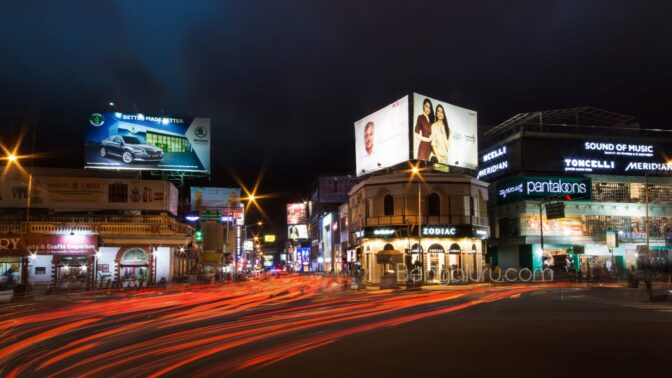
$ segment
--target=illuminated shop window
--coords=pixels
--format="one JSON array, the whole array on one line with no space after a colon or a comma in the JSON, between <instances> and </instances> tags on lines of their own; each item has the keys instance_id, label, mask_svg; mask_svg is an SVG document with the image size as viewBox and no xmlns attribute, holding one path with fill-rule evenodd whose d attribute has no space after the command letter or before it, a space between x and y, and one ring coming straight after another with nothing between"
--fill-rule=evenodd
<instances>
[{"instance_id":1,"label":"illuminated shop window","mask_svg":"<svg viewBox=\"0 0 672 378\"><path fill-rule=\"evenodd\" d=\"M146 139L151 143L160 148L165 152L190 152L191 148L186 138L165 135L149 132L147 132Z\"/></svg>"}]
</instances>

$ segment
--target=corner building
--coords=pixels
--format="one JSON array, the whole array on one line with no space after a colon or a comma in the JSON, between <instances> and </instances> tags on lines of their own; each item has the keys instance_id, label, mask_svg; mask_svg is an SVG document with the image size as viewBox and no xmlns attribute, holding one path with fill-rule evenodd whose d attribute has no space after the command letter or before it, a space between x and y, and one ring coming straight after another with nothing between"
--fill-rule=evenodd
<instances>
[{"instance_id":1,"label":"corner building","mask_svg":"<svg viewBox=\"0 0 672 378\"><path fill-rule=\"evenodd\" d=\"M485 241L489 235L487 211L488 193L488 184L466 175L427 172L414 177L409 173L399 173L371 176L354 186L349 192L348 205L348 227L353 248L363 271L362 278L365 282L396 285L397 273L402 264L408 268L423 267L425 282L440 282L442 272L460 268L465 272L478 272L484 263Z\"/></svg>"},{"instance_id":2,"label":"corner building","mask_svg":"<svg viewBox=\"0 0 672 378\"><path fill-rule=\"evenodd\" d=\"M518 114L486 132L479 156L479 179L490 182L490 217L494 232L488 257L491 263L503 267L550 268L558 272L578 273L584 277L620 272L643 263L646 257L653 266L667 265L672 238L670 231L672 224L672 166L669 161L672 156L672 131L642 129L633 117L590 107L576 108ZM554 219L547 214L551 202L564 202L564 216ZM607 242L607 234L617 238L619 243Z\"/></svg>"}]
</instances>

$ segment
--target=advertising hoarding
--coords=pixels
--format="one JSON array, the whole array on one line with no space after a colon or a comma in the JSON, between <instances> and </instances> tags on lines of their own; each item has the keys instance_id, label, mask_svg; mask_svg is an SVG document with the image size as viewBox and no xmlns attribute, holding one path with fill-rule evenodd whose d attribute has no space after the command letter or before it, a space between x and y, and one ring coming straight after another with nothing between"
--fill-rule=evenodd
<instances>
[{"instance_id":1,"label":"advertising hoarding","mask_svg":"<svg viewBox=\"0 0 672 378\"><path fill-rule=\"evenodd\" d=\"M173 170L210 173L210 118L167 116L163 115L155 116L136 113L104 112L91 114L85 134L85 167L101 169L160 170Z\"/></svg>"},{"instance_id":2,"label":"advertising hoarding","mask_svg":"<svg viewBox=\"0 0 672 378\"><path fill-rule=\"evenodd\" d=\"M202 187L191 187L191 211L200 211L204 209L235 209L240 208L241 188Z\"/></svg>"},{"instance_id":3,"label":"advertising hoarding","mask_svg":"<svg viewBox=\"0 0 672 378\"><path fill-rule=\"evenodd\" d=\"M357 183L359 179L355 177L343 176L323 176L318 179L318 188L311 198L314 203L318 201L323 204L330 203L335 203L340 204L347 201L347 195L350 189Z\"/></svg>"},{"instance_id":4,"label":"advertising hoarding","mask_svg":"<svg viewBox=\"0 0 672 378\"><path fill-rule=\"evenodd\" d=\"M292 225L288 226L288 238L291 240L303 240L308 239L308 229L306 224L298 224L296 225Z\"/></svg>"},{"instance_id":5,"label":"advertising hoarding","mask_svg":"<svg viewBox=\"0 0 672 378\"><path fill-rule=\"evenodd\" d=\"M477 112L443 102L419 94L413 93L413 159L431 161L439 163L435 168L448 171L448 166L453 166L476 170L478 162Z\"/></svg>"},{"instance_id":6,"label":"advertising hoarding","mask_svg":"<svg viewBox=\"0 0 672 378\"><path fill-rule=\"evenodd\" d=\"M306 204L302 203L292 203L287 205L287 225L303 224L307 223L307 208Z\"/></svg>"},{"instance_id":7,"label":"advertising hoarding","mask_svg":"<svg viewBox=\"0 0 672 378\"><path fill-rule=\"evenodd\" d=\"M30 192L30 208L44 208L59 211L74 210L78 211L115 210L137 210L166 211L177 214L177 190L174 185L166 181L156 180L138 180L78 177L33 176ZM18 174L8 174L0 187L0 207L11 208L26 207L28 194L28 177Z\"/></svg>"},{"instance_id":8,"label":"advertising hoarding","mask_svg":"<svg viewBox=\"0 0 672 378\"><path fill-rule=\"evenodd\" d=\"M355 131L356 167L357 176L364 175L409 160L408 108L408 95L382 109L356 122L354 126Z\"/></svg>"}]
</instances>

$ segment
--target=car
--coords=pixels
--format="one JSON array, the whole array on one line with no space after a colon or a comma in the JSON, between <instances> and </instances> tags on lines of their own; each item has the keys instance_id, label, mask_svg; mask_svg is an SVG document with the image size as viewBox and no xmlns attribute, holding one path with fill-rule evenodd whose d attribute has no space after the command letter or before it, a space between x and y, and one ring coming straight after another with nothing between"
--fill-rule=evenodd
<instances>
[{"instance_id":1,"label":"car","mask_svg":"<svg viewBox=\"0 0 672 378\"><path fill-rule=\"evenodd\" d=\"M129 164L135 161L150 162L158 162L162 161L165 155L161 149L137 137L131 136L113 135L100 142L100 157L116 156L120 157L124 163Z\"/></svg>"}]
</instances>

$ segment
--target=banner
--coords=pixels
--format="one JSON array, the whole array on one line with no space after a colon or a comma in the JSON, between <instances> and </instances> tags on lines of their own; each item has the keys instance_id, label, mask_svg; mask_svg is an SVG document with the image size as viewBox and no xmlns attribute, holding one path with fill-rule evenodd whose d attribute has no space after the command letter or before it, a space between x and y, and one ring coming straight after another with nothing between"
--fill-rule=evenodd
<instances>
[{"instance_id":1,"label":"banner","mask_svg":"<svg viewBox=\"0 0 672 378\"><path fill-rule=\"evenodd\" d=\"M356 122L355 127L356 171L358 176L366 174L398 164L409 159L408 112L408 95L384 108Z\"/></svg>"},{"instance_id":2,"label":"banner","mask_svg":"<svg viewBox=\"0 0 672 378\"><path fill-rule=\"evenodd\" d=\"M308 239L308 232L307 225L305 224L299 224L295 225L292 225L288 226L288 238L291 240L303 240Z\"/></svg>"},{"instance_id":3,"label":"banner","mask_svg":"<svg viewBox=\"0 0 672 378\"><path fill-rule=\"evenodd\" d=\"M203 209L235 209L240 208L241 188L202 187L191 187L191 211L199 211Z\"/></svg>"},{"instance_id":4,"label":"banner","mask_svg":"<svg viewBox=\"0 0 672 378\"><path fill-rule=\"evenodd\" d=\"M74 177L33 176L30 190L31 208L45 208L59 211L76 210L80 211L113 210L135 210L168 211L177 214L177 189L174 185L166 181L156 180L139 180ZM26 206L29 194L28 177L15 172L6 175L0 188L0 207L7 207L20 208Z\"/></svg>"},{"instance_id":5,"label":"banner","mask_svg":"<svg viewBox=\"0 0 672 378\"><path fill-rule=\"evenodd\" d=\"M294 203L290 204L287 204L287 225L303 224L307 223L307 209L306 204L302 203Z\"/></svg>"},{"instance_id":6,"label":"banner","mask_svg":"<svg viewBox=\"0 0 672 378\"><path fill-rule=\"evenodd\" d=\"M85 167L103 169L160 170L172 170L210 173L210 118L165 116L165 115L154 116L137 113L104 112L91 114L85 134Z\"/></svg>"},{"instance_id":7,"label":"banner","mask_svg":"<svg viewBox=\"0 0 672 378\"><path fill-rule=\"evenodd\" d=\"M437 169L444 168L447 172L450 165L469 169L476 169L478 164L477 112L443 102L419 94L413 93L413 158L438 163Z\"/></svg>"}]
</instances>

